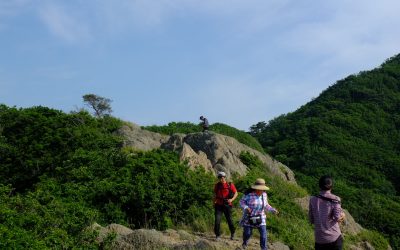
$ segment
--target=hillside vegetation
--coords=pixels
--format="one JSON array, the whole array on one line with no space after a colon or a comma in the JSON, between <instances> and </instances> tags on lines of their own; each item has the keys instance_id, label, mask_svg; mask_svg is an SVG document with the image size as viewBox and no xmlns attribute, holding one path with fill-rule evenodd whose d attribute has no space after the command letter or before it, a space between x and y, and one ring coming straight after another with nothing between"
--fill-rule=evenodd
<instances>
[{"instance_id":1,"label":"hillside vegetation","mask_svg":"<svg viewBox=\"0 0 400 250\"><path fill-rule=\"evenodd\" d=\"M81 112L68 114L44 107L36 107L21 109L0 104L0 249L112 249L113 235L100 243L96 240L98 235L87 228L97 222L103 226L113 223L122 224L133 229L142 228L153 228L161 231L170 228L181 228L191 231L208 233L212 235L213 227L212 188L216 180L201 167L191 170L185 163L181 163L177 154L169 151L157 150L142 152L122 147L122 140L114 133L122 125L122 121L109 116L95 118L86 112ZM313 244L312 228L307 219L306 213L293 200L305 196L307 191L298 186L273 177L266 167L262 165L259 159L244 151L240 158L249 168L248 175L233 179L242 193L257 177L264 177L271 187L268 200L281 211L280 216L270 216L268 224L271 241L281 241L293 249L310 249ZM347 238L347 245L367 238L376 249L387 249L387 242L377 233L366 231L361 234ZM234 218L237 222L241 215L236 199ZM221 229L227 234L227 226L224 222ZM237 237L242 231L238 229Z\"/></svg>"},{"instance_id":2,"label":"hillside vegetation","mask_svg":"<svg viewBox=\"0 0 400 250\"><path fill-rule=\"evenodd\" d=\"M45 249L74 248L97 249L96 236L84 229L96 222L103 224L118 223L134 228L145 227L163 229L180 224L191 224L196 220L208 217L213 177L200 168L194 171L179 162L179 158L175 153L156 150L144 153L121 148L121 140L112 133L122 124L120 120L107 116L97 120L85 112L69 114L43 107L36 107L25 109L10 108L0 104L0 249Z\"/></svg>"},{"instance_id":3,"label":"hillside vegetation","mask_svg":"<svg viewBox=\"0 0 400 250\"><path fill-rule=\"evenodd\" d=\"M386 61L378 68L347 77L327 89L317 98L292 113L280 116L268 122L261 122L251 127L251 134L257 138L266 151L295 171L298 182L311 193L317 193L317 187L312 185L323 174L331 174L336 180L335 193L342 197L343 204L361 225L384 233L394 249L400 249L400 97L400 54Z\"/></svg>"}]
</instances>

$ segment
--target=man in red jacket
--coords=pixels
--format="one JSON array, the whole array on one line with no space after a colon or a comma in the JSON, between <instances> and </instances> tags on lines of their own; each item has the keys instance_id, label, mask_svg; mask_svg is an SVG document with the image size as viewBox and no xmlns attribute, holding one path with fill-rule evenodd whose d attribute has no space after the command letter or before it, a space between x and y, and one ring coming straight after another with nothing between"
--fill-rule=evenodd
<instances>
[{"instance_id":1,"label":"man in red jacket","mask_svg":"<svg viewBox=\"0 0 400 250\"><path fill-rule=\"evenodd\" d=\"M221 221L222 213L224 214L228 224L231 234L231 240L233 240L234 235L235 231L235 227L232 220L232 203L238 195L236 188L233 183L226 181L226 176L225 172L218 172L218 176L219 182L216 183L214 187L214 197L215 219L214 230L217 240L219 240L220 234L220 225Z\"/></svg>"}]
</instances>

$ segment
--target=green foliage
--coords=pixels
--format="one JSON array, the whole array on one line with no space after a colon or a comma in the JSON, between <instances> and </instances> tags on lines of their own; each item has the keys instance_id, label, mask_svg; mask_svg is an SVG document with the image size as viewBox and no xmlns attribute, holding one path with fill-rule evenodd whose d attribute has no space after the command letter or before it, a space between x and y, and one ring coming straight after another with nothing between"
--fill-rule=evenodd
<instances>
[{"instance_id":1,"label":"green foliage","mask_svg":"<svg viewBox=\"0 0 400 250\"><path fill-rule=\"evenodd\" d=\"M167 135L171 135L175 133L180 133L187 134L192 133L201 132L202 130L201 126L188 122L171 122L167 124L169 125L159 126L155 125L149 126L143 126L142 128L150 131L158 133Z\"/></svg>"},{"instance_id":2,"label":"green foliage","mask_svg":"<svg viewBox=\"0 0 400 250\"><path fill-rule=\"evenodd\" d=\"M6 184L11 184L18 190L23 190L31 188L38 180L40 176L46 173L51 175L55 173L57 167L61 165L73 155L76 150L96 151L100 152L104 149L115 148L121 144L121 140L111 134L121 124L116 118L106 117L103 119L95 119L85 112L81 112L69 115L67 115L59 111L43 107L36 107L25 109L8 108L4 105L0 105L0 121L3 139L0 143L0 182Z\"/></svg>"},{"instance_id":3,"label":"green foliage","mask_svg":"<svg viewBox=\"0 0 400 250\"><path fill-rule=\"evenodd\" d=\"M267 123L261 122L251 127L251 134L257 138L265 150L294 170L300 184L313 194L319 190L316 184L319 177L324 174L331 174L336 179L335 192L342 197L343 203L359 223L368 228L383 232L390 238L391 245L395 248L400 247L400 205L399 201L400 183L400 108L400 54L385 62L380 68L350 76L325 90L320 96L302 107L295 112L280 116Z\"/></svg>"},{"instance_id":4,"label":"green foliage","mask_svg":"<svg viewBox=\"0 0 400 250\"><path fill-rule=\"evenodd\" d=\"M110 116L95 118L84 112L66 114L62 112L42 107L23 109L10 108L1 104L0 109L0 181L0 249L39 249L70 248L98 249L98 244L95 240L96 235L86 229L95 222L107 224L118 223L134 228L145 227L164 229L177 225L199 223L201 219L208 220L211 204L213 177L202 168L191 169L186 165L179 162L179 158L175 153L158 150L147 152L135 152L121 147L121 139L113 133L121 126L122 122ZM103 247L112 243L110 239Z\"/></svg>"},{"instance_id":5,"label":"green foliage","mask_svg":"<svg viewBox=\"0 0 400 250\"><path fill-rule=\"evenodd\" d=\"M43 183L41 189L35 192L29 192L25 195L20 195L10 196L12 190L10 186L6 186L0 185L1 196L0 215L0 239L1 237L0 245L1 249L44 249L67 248L79 245L90 247L94 246L93 241L84 243L83 238L85 234L81 234L82 229L89 223L94 221L97 216L97 212L87 207L84 203L71 200L66 200L60 197L54 196L51 190L43 190L43 185L48 185Z\"/></svg>"},{"instance_id":6,"label":"green foliage","mask_svg":"<svg viewBox=\"0 0 400 250\"><path fill-rule=\"evenodd\" d=\"M188 166L180 163L177 155L173 153L159 150L148 152L137 152L131 153L125 166L118 170L118 173L113 175L97 184L98 191L94 198L97 205L103 206L103 202L108 202L119 208L115 209L124 211L131 227L137 228L146 227L161 229L166 229L172 225L191 221L186 221L190 217L188 213L191 207L200 207L207 206L211 196L212 177L201 168L191 171ZM114 210L110 212L104 211L109 217L108 223L116 220Z\"/></svg>"},{"instance_id":7,"label":"green foliage","mask_svg":"<svg viewBox=\"0 0 400 250\"><path fill-rule=\"evenodd\" d=\"M366 241L371 243L375 250L387 250L388 248L388 241L379 233L375 231L367 230L362 230L360 233L354 236L348 236L344 242L344 247L347 248L347 246L357 244L358 242L362 242ZM398 248L394 248L392 249L396 249Z\"/></svg>"},{"instance_id":8,"label":"green foliage","mask_svg":"<svg viewBox=\"0 0 400 250\"><path fill-rule=\"evenodd\" d=\"M95 95L96 94L87 94L83 96L83 100L85 104L92 108L94 111L94 115L99 118L103 117L107 115L111 114L112 110L111 105L112 100L110 99Z\"/></svg>"}]
</instances>

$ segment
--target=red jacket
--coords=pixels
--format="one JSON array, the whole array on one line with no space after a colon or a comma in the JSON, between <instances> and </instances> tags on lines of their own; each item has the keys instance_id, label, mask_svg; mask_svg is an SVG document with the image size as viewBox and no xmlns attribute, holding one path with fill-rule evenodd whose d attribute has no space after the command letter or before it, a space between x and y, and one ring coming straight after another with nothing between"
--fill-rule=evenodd
<instances>
[{"instance_id":1,"label":"red jacket","mask_svg":"<svg viewBox=\"0 0 400 250\"><path fill-rule=\"evenodd\" d=\"M228 199L229 191L229 187L230 185L230 189L233 194L237 192L237 190L233 183L224 182L226 183L217 182L214 187L214 191L216 199L215 204L219 205L223 205L224 203L224 199ZM232 205L230 202L229 205Z\"/></svg>"}]
</instances>

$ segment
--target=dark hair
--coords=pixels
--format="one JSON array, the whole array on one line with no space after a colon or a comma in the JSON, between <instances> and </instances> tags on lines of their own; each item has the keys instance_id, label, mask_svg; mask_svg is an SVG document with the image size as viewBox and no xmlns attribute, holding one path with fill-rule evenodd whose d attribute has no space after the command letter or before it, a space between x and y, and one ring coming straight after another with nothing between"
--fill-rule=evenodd
<instances>
[{"instance_id":1,"label":"dark hair","mask_svg":"<svg viewBox=\"0 0 400 250\"><path fill-rule=\"evenodd\" d=\"M327 175L322 176L319 180L319 186L321 190L331 190L333 186L333 181L331 177Z\"/></svg>"}]
</instances>

